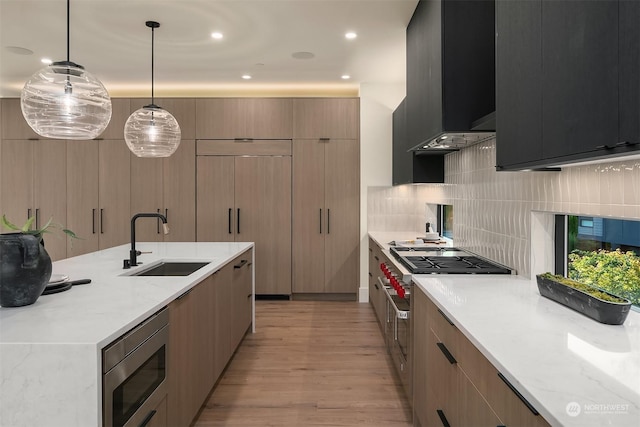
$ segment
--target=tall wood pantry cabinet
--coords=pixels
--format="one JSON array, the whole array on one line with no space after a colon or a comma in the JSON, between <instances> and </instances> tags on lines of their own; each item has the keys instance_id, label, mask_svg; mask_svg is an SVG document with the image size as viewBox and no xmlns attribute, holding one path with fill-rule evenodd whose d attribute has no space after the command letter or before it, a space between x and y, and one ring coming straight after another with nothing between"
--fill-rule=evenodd
<instances>
[{"instance_id":1,"label":"tall wood pantry cabinet","mask_svg":"<svg viewBox=\"0 0 640 427\"><path fill-rule=\"evenodd\" d=\"M134 214L143 212L160 213L167 217L170 233L163 235L161 221L155 219L143 218L136 222L136 240L141 241L195 241L195 179L195 103L195 99L180 98L170 99L155 99L156 104L170 112L177 120L181 129L181 142L177 149L169 158L139 158L131 153L131 200L130 219ZM151 99L131 99L131 113L149 103Z\"/></svg>"},{"instance_id":2,"label":"tall wood pantry cabinet","mask_svg":"<svg viewBox=\"0 0 640 427\"><path fill-rule=\"evenodd\" d=\"M251 241L255 243L256 259L256 294L291 295L291 140L254 140L248 143L232 140L199 140L197 150L197 241Z\"/></svg>"},{"instance_id":3,"label":"tall wood pantry cabinet","mask_svg":"<svg viewBox=\"0 0 640 427\"><path fill-rule=\"evenodd\" d=\"M359 263L359 209L360 205L359 134L359 100L355 98L313 99L294 99L293 190L293 292L300 294L339 294L355 297L358 285Z\"/></svg>"}]
</instances>

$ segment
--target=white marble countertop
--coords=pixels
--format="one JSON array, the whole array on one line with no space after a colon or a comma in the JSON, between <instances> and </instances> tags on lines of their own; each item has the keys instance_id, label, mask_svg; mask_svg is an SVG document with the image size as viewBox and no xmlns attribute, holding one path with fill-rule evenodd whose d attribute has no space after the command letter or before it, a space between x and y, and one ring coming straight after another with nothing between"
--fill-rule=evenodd
<instances>
[{"instance_id":1,"label":"white marble countertop","mask_svg":"<svg viewBox=\"0 0 640 427\"><path fill-rule=\"evenodd\" d=\"M70 280L91 278L92 284L75 286L64 292L42 296L32 305L15 308L0 307L0 427L101 426L101 349L216 271L253 245L253 243L231 242L222 243L186 242L182 243L136 243L137 250L152 253L139 255L138 260L144 264L129 270L122 270L123 259L128 258L129 244L59 261L53 264L53 273L69 275ZM146 268L159 260L206 261L211 263L190 275L182 277L135 277L123 275Z\"/></svg>"},{"instance_id":2,"label":"white marble countertop","mask_svg":"<svg viewBox=\"0 0 640 427\"><path fill-rule=\"evenodd\" d=\"M489 275L416 275L412 279L456 325L460 330L542 415L552 426L573 426L578 427L597 426L640 427L640 313L632 311L622 326L615 326L601 324L539 295L535 281L517 276ZM570 405L579 407L579 413L568 411Z\"/></svg>"}]
</instances>

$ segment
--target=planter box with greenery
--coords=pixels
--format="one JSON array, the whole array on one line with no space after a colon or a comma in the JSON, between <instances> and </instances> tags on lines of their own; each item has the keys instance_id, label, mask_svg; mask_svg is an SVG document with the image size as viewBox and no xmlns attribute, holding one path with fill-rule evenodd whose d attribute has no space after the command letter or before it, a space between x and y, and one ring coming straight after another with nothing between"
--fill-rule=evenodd
<instances>
[{"instance_id":1,"label":"planter box with greenery","mask_svg":"<svg viewBox=\"0 0 640 427\"><path fill-rule=\"evenodd\" d=\"M536 276L539 291L541 295L566 306L587 316L601 323L616 325L620 325L624 323L632 305L628 299L618 297L601 289L572 280L558 275L554 275L550 273L545 273Z\"/></svg>"}]
</instances>

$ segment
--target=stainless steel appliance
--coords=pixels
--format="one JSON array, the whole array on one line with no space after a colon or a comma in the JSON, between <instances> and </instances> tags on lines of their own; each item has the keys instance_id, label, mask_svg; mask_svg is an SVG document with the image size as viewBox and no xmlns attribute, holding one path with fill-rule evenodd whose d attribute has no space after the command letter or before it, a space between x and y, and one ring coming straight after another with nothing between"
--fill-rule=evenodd
<instances>
[{"instance_id":1,"label":"stainless steel appliance","mask_svg":"<svg viewBox=\"0 0 640 427\"><path fill-rule=\"evenodd\" d=\"M403 272L392 262L385 262L380 264L381 273L378 277L378 281L384 290L387 298L387 311L385 327L385 339L388 351L394 362L407 396L411 398L411 336L412 332L410 311L411 303L412 283L403 282ZM392 246L389 252L412 274L515 274L514 270L484 258L465 250L453 247L441 247L433 245L412 247Z\"/></svg>"},{"instance_id":2,"label":"stainless steel appliance","mask_svg":"<svg viewBox=\"0 0 640 427\"><path fill-rule=\"evenodd\" d=\"M146 426L156 415L156 408L167 394L166 359L168 352L168 324L169 316L168 309L164 308L105 348L102 355L103 377L103 426L110 427ZM167 424L165 419L160 425Z\"/></svg>"},{"instance_id":3,"label":"stainless steel appliance","mask_svg":"<svg viewBox=\"0 0 640 427\"><path fill-rule=\"evenodd\" d=\"M469 251L453 247L403 247L395 246L390 248L390 253L413 274L514 274L515 271L505 266L486 259Z\"/></svg>"}]
</instances>

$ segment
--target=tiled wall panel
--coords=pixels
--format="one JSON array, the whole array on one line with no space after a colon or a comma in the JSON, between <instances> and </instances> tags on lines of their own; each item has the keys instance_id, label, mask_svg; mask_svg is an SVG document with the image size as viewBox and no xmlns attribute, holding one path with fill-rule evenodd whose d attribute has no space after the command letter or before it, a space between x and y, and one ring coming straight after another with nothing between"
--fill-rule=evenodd
<instances>
[{"instance_id":1,"label":"tiled wall panel","mask_svg":"<svg viewBox=\"0 0 640 427\"><path fill-rule=\"evenodd\" d=\"M562 172L495 172L495 141L491 140L445 156L445 184L427 184L392 187L370 187L368 191L368 230L391 231L423 230L425 221L433 215L425 204L454 204L454 240L456 245L515 268L521 275L530 276L530 223L532 210L548 212L603 216L632 219L640 219L640 160L635 159L563 168Z\"/></svg>"}]
</instances>

